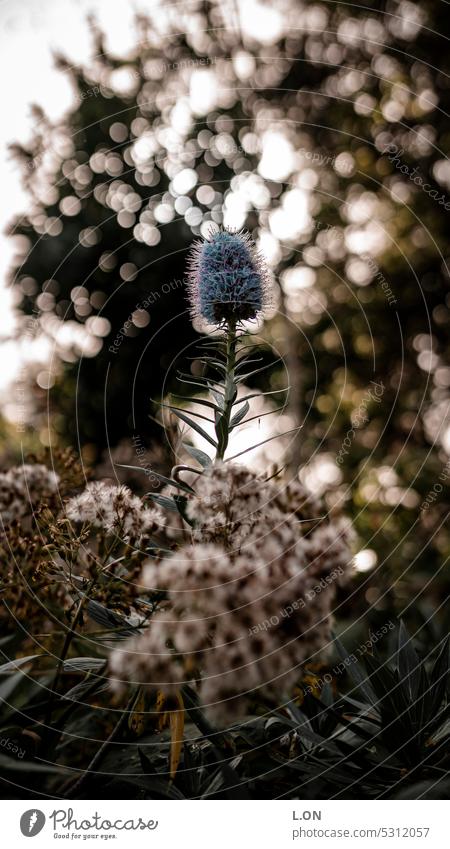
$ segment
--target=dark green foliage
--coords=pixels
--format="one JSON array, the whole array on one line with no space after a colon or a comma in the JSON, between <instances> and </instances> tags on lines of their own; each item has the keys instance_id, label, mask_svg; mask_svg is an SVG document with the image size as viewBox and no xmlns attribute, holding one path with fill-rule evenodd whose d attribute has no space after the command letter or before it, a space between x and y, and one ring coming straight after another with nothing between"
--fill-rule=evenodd
<instances>
[{"instance_id":1,"label":"dark green foliage","mask_svg":"<svg viewBox=\"0 0 450 849\"><path fill-rule=\"evenodd\" d=\"M148 799L217 798L356 798L368 799L441 798L448 796L450 663L448 638L421 657L402 623L398 627L398 646L393 653L365 654L365 668L338 643L341 659L345 660L346 679L333 681L340 693L322 681L320 697L305 691L301 705L293 700L280 709L261 704L256 715L224 730L214 729L205 718L192 690L184 691L187 720L182 758L174 782L169 775L170 733L156 731L154 709L149 703L146 732L139 737L130 729L126 710L119 735L104 751L100 763L84 778L80 797ZM16 781L24 793L73 797L73 768L83 772L124 710L123 705L110 710L103 660L95 657L74 658L64 664L64 691L54 703L55 724L50 739L41 723L46 710L53 660L26 658L17 663L28 669L12 671L10 663L0 669L0 695L2 699L0 737L9 739L26 755L0 754L3 792L14 797ZM80 738L87 740L81 751L75 741Z\"/></svg>"}]
</instances>

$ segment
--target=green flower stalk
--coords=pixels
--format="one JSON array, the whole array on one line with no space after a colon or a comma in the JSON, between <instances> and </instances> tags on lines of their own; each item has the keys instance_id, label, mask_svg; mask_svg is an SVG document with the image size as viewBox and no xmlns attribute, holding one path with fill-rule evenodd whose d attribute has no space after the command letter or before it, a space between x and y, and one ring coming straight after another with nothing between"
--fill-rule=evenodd
<instances>
[{"instance_id":1,"label":"green flower stalk","mask_svg":"<svg viewBox=\"0 0 450 849\"><path fill-rule=\"evenodd\" d=\"M348 527L336 521L322 523L321 508L296 479L282 487L270 477L259 476L233 461L255 445L225 459L233 428L252 420L249 401L256 396L273 393L250 392L242 397L238 391L254 374L268 368L252 353L258 346L246 340L246 322L258 317L267 294L261 264L256 262L249 238L223 231L195 247L191 266L190 296L193 314L220 332L204 339L203 374L180 374L181 381L202 390L188 416L183 406L169 405L170 410L214 447L214 456L184 442L183 447L201 468L180 464L173 466L170 478L158 475L167 488L161 493L148 493L156 504L182 517L174 533L183 537L179 547L155 553L156 563L149 557L139 582L152 599L163 597L168 608L152 614L151 626L129 641L124 651L114 652L110 665L119 692L125 680L152 686L169 699L189 699L194 686L207 712L222 721L246 711L249 698L263 692L270 698L291 692L303 664L328 644L334 579L345 580L350 561ZM207 727L191 701L203 730ZM214 425L214 437L202 422ZM176 395L184 401L192 402L191 396ZM182 471L190 474L189 483L181 477ZM324 592L314 591L323 579ZM280 437L276 433L263 442ZM265 622L273 623L268 633Z\"/></svg>"},{"instance_id":2,"label":"green flower stalk","mask_svg":"<svg viewBox=\"0 0 450 849\"><path fill-rule=\"evenodd\" d=\"M229 319L227 329L226 356L226 372L223 414L216 417L216 432L218 439L218 445L216 459L223 459L228 443L231 417L233 405L237 396L237 386L235 382L236 346L236 326L234 321Z\"/></svg>"},{"instance_id":3,"label":"green flower stalk","mask_svg":"<svg viewBox=\"0 0 450 849\"><path fill-rule=\"evenodd\" d=\"M207 325L223 331L223 337L212 344L214 355L201 358L205 367L219 374L218 380L203 378L204 386L211 394L214 401L204 404L213 408L216 438L213 442L218 460L223 459L232 429L242 420L248 409L248 402L233 416L233 408L237 403L238 385L247 375L242 374L242 368L247 356L238 357L244 322L256 320L262 315L269 302L270 274L248 234L241 232L232 232L225 229L212 234L209 239L194 244L189 260L189 278L188 289L192 317ZM202 433L198 425L194 429Z\"/></svg>"}]
</instances>

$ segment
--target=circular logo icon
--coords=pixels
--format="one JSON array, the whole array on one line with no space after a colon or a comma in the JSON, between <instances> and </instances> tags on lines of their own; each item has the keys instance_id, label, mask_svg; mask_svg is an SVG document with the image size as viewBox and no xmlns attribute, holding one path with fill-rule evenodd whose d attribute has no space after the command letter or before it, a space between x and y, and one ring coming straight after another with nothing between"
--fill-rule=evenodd
<instances>
[{"instance_id":1,"label":"circular logo icon","mask_svg":"<svg viewBox=\"0 0 450 849\"><path fill-rule=\"evenodd\" d=\"M22 814L20 821L20 828L23 835L29 837L33 837L40 833L45 823L46 819L45 814L41 811L37 809L31 809Z\"/></svg>"}]
</instances>

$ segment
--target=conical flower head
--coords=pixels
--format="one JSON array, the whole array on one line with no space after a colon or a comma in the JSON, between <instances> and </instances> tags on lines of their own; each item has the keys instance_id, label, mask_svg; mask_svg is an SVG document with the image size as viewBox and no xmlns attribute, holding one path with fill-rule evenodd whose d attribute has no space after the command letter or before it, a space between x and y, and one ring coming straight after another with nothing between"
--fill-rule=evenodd
<instances>
[{"instance_id":1,"label":"conical flower head","mask_svg":"<svg viewBox=\"0 0 450 849\"><path fill-rule=\"evenodd\" d=\"M189 294L192 316L201 318L209 324L221 325L231 321L237 323L257 318L267 305L268 272L251 239L247 234L222 230L215 233L207 240L198 242L194 245L189 262Z\"/></svg>"}]
</instances>

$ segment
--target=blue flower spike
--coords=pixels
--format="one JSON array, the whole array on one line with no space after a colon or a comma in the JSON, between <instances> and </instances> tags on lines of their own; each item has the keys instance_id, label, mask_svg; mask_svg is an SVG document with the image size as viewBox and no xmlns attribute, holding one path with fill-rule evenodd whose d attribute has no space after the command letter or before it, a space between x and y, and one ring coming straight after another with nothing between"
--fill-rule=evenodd
<instances>
[{"instance_id":1,"label":"blue flower spike","mask_svg":"<svg viewBox=\"0 0 450 849\"><path fill-rule=\"evenodd\" d=\"M206 240L196 242L193 247L188 262L189 275L188 288L192 317L201 319L208 324L220 327L256 319L263 313L268 302L269 272L248 234L244 232L234 232L224 229L214 233Z\"/></svg>"}]
</instances>

